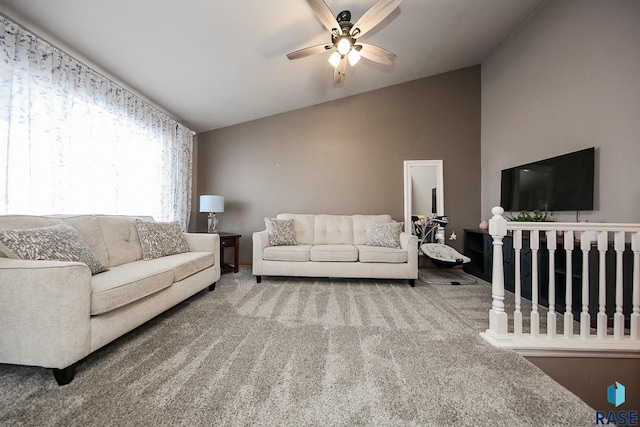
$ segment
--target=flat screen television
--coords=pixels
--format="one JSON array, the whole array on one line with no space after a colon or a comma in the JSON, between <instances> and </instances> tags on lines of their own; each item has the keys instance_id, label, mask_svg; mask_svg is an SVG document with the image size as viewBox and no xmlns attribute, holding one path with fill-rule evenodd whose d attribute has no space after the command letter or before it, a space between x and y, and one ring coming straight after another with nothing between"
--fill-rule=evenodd
<instances>
[{"instance_id":1,"label":"flat screen television","mask_svg":"<svg viewBox=\"0 0 640 427\"><path fill-rule=\"evenodd\" d=\"M501 200L500 205L506 211L512 212L525 210L530 211L576 211L593 210L594 200L594 175L595 147L507 169L502 170L501 181Z\"/></svg>"}]
</instances>

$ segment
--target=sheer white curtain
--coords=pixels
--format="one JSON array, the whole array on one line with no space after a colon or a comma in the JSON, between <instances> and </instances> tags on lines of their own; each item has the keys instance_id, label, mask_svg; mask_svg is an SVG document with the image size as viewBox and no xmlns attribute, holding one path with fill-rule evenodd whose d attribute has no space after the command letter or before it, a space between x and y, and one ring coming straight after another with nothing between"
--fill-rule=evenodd
<instances>
[{"instance_id":1,"label":"sheer white curtain","mask_svg":"<svg viewBox=\"0 0 640 427\"><path fill-rule=\"evenodd\" d=\"M191 194L193 132L136 96L4 17L0 16L0 214L102 213L117 214L152 215L156 220L179 220L184 230L189 222Z\"/></svg>"}]
</instances>

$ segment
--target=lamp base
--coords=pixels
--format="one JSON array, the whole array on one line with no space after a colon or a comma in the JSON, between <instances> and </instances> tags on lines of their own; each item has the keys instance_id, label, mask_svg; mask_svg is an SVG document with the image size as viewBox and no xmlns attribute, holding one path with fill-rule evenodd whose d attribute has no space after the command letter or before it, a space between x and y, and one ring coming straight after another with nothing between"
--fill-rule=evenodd
<instances>
[{"instance_id":1,"label":"lamp base","mask_svg":"<svg viewBox=\"0 0 640 427\"><path fill-rule=\"evenodd\" d=\"M216 213L210 213L208 216L208 233L217 233L219 232L218 227L218 220L215 214Z\"/></svg>"}]
</instances>

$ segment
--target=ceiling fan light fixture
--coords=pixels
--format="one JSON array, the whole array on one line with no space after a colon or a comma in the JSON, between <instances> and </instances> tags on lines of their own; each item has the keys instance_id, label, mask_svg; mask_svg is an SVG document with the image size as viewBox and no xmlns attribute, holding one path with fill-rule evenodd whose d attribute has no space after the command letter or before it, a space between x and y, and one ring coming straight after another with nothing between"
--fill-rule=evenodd
<instances>
[{"instance_id":1,"label":"ceiling fan light fixture","mask_svg":"<svg viewBox=\"0 0 640 427\"><path fill-rule=\"evenodd\" d=\"M346 54L351 50L352 44L348 37L341 37L338 41L336 46L338 51L341 55L345 55Z\"/></svg>"},{"instance_id":2,"label":"ceiling fan light fixture","mask_svg":"<svg viewBox=\"0 0 640 427\"><path fill-rule=\"evenodd\" d=\"M330 55L330 56L328 60L330 64L334 67L337 67L342 57L342 56L339 52L335 51Z\"/></svg>"},{"instance_id":3,"label":"ceiling fan light fixture","mask_svg":"<svg viewBox=\"0 0 640 427\"><path fill-rule=\"evenodd\" d=\"M390 66L396 58L395 54L379 47L361 42L359 38L370 31L389 16L403 0L377 0L355 23L351 23L351 11L342 11L335 17L324 0L305 0L322 24L329 31L331 38L330 43L312 46L292 52L287 55L288 59L292 60L330 51L329 63L334 67L334 84L339 85L344 81L345 71L348 65L354 66L363 57L368 60Z\"/></svg>"},{"instance_id":4,"label":"ceiling fan light fixture","mask_svg":"<svg viewBox=\"0 0 640 427\"><path fill-rule=\"evenodd\" d=\"M350 65L353 66L359 61L361 56L359 52L354 48L349 52L347 57Z\"/></svg>"}]
</instances>

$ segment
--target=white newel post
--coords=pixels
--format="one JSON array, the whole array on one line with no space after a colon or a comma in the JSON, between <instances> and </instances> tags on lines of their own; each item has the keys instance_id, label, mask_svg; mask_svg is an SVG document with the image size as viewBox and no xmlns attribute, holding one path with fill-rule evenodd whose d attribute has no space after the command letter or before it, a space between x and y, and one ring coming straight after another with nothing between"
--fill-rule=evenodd
<instances>
[{"instance_id":1,"label":"white newel post","mask_svg":"<svg viewBox=\"0 0 640 427\"><path fill-rule=\"evenodd\" d=\"M504 300L505 296L504 281L503 256L503 239L506 234L507 226L507 222L503 215L504 209L500 207L494 207L492 210L493 217L489 220L489 232L493 239L492 288L492 307L490 311L489 327L489 331L498 336L506 335L508 331L508 316L505 310Z\"/></svg>"}]
</instances>

